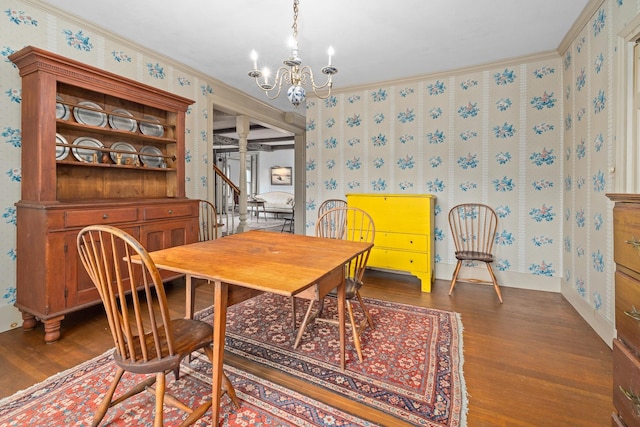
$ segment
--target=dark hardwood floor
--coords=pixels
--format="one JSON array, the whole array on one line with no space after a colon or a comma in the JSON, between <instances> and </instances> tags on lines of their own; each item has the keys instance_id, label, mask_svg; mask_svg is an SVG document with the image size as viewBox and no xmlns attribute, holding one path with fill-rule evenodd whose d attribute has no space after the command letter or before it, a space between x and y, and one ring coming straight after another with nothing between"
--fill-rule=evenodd
<instances>
[{"instance_id":1,"label":"dark hardwood floor","mask_svg":"<svg viewBox=\"0 0 640 427\"><path fill-rule=\"evenodd\" d=\"M448 297L448 282L437 280L432 293L422 293L417 280L413 277L379 272L367 272L363 292L364 296L460 312L464 330L464 373L469 399L468 426L611 426L612 360L611 350L575 311L561 295L503 287L504 304L500 305L492 288L487 286L459 283L453 295ZM31 331L17 329L0 334L0 397L4 397L104 352L113 345L101 305L68 316L62 323L62 337L58 342L48 345L44 343L42 325ZM390 417L292 377L248 362L232 355L226 355L227 362L236 365L359 415L390 426L405 425ZM179 282L167 287L172 310L177 315L184 313L184 290ZM197 294L196 310L212 304L212 293L205 287L200 287Z\"/></svg>"}]
</instances>

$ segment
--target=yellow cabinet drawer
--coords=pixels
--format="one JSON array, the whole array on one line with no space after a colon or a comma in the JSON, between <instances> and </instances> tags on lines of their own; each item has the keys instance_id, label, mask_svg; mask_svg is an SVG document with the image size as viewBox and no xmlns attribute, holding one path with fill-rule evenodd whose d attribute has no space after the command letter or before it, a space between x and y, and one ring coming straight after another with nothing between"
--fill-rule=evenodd
<instances>
[{"instance_id":1,"label":"yellow cabinet drawer","mask_svg":"<svg viewBox=\"0 0 640 427\"><path fill-rule=\"evenodd\" d=\"M90 225L103 224L109 224L138 221L138 211L136 207L115 208L111 207L106 207L102 209L88 210L72 210L65 212L65 227L82 227Z\"/></svg>"},{"instance_id":2,"label":"yellow cabinet drawer","mask_svg":"<svg viewBox=\"0 0 640 427\"><path fill-rule=\"evenodd\" d=\"M429 255L426 253L416 253L378 248L374 247L371 251L367 265L370 267L377 267L402 271L416 271L429 272L430 268Z\"/></svg>"},{"instance_id":3,"label":"yellow cabinet drawer","mask_svg":"<svg viewBox=\"0 0 640 427\"><path fill-rule=\"evenodd\" d=\"M430 223L431 219L431 203L432 196L428 195L381 195L359 194L351 194L347 196L348 205L352 207L357 207L366 211L371 215L376 228L376 232L392 230L398 232L424 234L428 234L432 226Z\"/></svg>"},{"instance_id":4,"label":"yellow cabinet drawer","mask_svg":"<svg viewBox=\"0 0 640 427\"><path fill-rule=\"evenodd\" d=\"M195 206L192 202L191 204L172 204L153 206L149 206L144 209L144 220L163 219L174 217L197 216L197 211Z\"/></svg>"},{"instance_id":5,"label":"yellow cabinet drawer","mask_svg":"<svg viewBox=\"0 0 640 427\"><path fill-rule=\"evenodd\" d=\"M379 247L395 249L400 249L415 252L428 252L429 248L428 243L428 235L424 235L400 233L380 232L376 232L375 237L375 247Z\"/></svg>"}]
</instances>

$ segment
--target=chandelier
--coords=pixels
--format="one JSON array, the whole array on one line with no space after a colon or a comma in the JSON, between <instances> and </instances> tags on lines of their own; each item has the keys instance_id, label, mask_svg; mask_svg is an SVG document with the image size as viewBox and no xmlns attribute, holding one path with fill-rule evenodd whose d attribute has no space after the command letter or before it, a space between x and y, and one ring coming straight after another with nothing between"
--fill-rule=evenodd
<instances>
[{"instance_id":1,"label":"chandelier","mask_svg":"<svg viewBox=\"0 0 640 427\"><path fill-rule=\"evenodd\" d=\"M311 68L308 66L302 66L302 61L298 55L298 28L297 24L299 0L294 0L293 7L293 33L290 41L291 53L289 58L283 61L284 66L281 66L277 71L273 82L269 82L270 71L265 67L261 72L257 66L257 54L254 49L251 53L251 58L253 61L253 69L247 74L254 79L259 88L264 91L268 99L276 99L280 94L283 84L289 85L287 92L287 96L291 103L296 107L306 99L306 90L303 88L310 82L313 93L321 99L325 99L331 94L332 82L332 76L337 73L337 69L332 65L331 60L334 53L333 48L329 47L328 53L329 57L328 65L322 68L321 72L328 76L324 84L320 85L316 84Z\"/></svg>"}]
</instances>

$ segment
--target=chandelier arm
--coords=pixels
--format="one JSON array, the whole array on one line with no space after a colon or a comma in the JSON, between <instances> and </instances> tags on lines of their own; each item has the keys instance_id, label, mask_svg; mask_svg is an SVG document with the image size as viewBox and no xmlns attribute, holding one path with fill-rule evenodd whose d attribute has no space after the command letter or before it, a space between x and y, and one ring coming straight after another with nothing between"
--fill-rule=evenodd
<instances>
[{"instance_id":1,"label":"chandelier arm","mask_svg":"<svg viewBox=\"0 0 640 427\"><path fill-rule=\"evenodd\" d=\"M268 84L260 83L258 77L255 78L256 83L261 90L263 90L268 99L272 100L276 99L279 95L282 89L283 83L290 84L290 70L285 67L280 67L277 71L274 80L273 84Z\"/></svg>"},{"instance_id":2,"label":"chandelier arm","mask_svg":"<svg viewBox=\"0 0 640 427\"><path fill-rule=\"evenodd\" d=\"M332 84L332 74L327 74L327 80L321 85L316 84L311 68L308 66L303 66L300 71L300 74L304 77L303 80L304 80L308 77L311 84L312 91L317 97L321 99L325 99L329 97L331 92ZM325 95L322 95L318 92L325 88L329 88Z\"/></svg>"}]
</instances>

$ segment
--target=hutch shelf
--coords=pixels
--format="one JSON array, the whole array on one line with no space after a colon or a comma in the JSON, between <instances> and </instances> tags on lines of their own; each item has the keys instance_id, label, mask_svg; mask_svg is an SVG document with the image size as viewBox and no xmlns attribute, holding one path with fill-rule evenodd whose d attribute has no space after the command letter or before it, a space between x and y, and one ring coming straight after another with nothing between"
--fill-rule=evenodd
<instances>
[{"instance_id":1,"label":"hutch shelf","mask_svg":"<svg viewBox=\"0 0 640 427\"><path fill-rule=\"evenodd\" d=\"M76 237L80 229L90 224L112 224L132 234L150 251L197 241L198 231L198 201L185 198L185 112L193 101L29 45L8 57L18 67L22 82L22 176L21 199L17 204L17 285L16 307L22 312L23 328L32 329L40 320L44 325L46 343L59 340L61 322L67 314L100 302L99 296L77 256ZM165 273L167 280L175 277Z\"/></svg>"}]
</instances>

